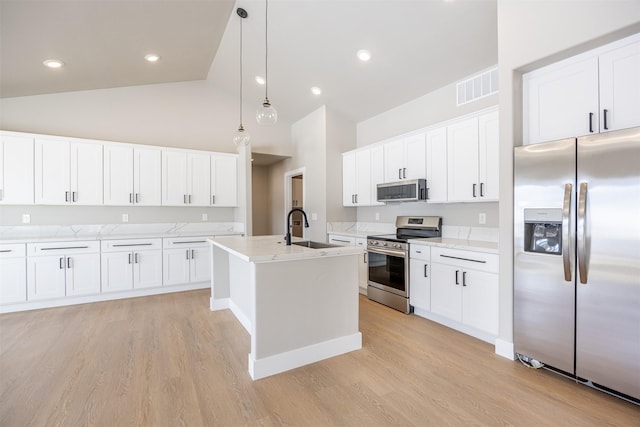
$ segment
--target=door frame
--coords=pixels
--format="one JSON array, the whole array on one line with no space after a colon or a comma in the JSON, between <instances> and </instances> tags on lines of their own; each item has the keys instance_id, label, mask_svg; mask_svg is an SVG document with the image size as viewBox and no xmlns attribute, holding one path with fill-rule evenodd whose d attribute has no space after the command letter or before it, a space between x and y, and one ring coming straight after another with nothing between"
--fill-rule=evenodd
<instances>
[{"instance_id":1,"label":"door frame","mask_svg":"<svg viewBox=\"0 0 640 427\"><path fill-rule=\"evenodd\" d=\"M305 166L297 169L284 172L284 209L283 228L285 231L285 235L288 231L286 228L287 219L287 215L291 209L292 201L292 181L294 176L303 175L302 191L303 191L302 203L303 209L306 205L305 201L306 195L306 181L304 177L306 170ZM305 227L303 227L303 238L306 238L306 234L307 232Z\"/></svg>"}]
</instances>

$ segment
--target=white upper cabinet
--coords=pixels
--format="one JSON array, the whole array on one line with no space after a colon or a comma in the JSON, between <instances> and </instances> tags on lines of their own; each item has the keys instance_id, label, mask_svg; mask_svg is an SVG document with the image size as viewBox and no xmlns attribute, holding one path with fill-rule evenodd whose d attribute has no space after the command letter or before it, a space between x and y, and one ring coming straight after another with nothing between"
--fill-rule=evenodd
<instances>
[{"instance_id":1,"label":"white upper cabinet","mask_svg":"<svg viewBox=\"0 0 640 427\"><path fill-rule=\"evenodd\" d=\"M162 204L174 206L210 206L211 167L209 154L188 152L179 150L162 150Z\"/></svg>"},{"instance_id":2,"label":"white upper cabinet","mask_svg":"<svg viewBox=\"0 0 640 427\"><path fill-rule=\"evenodd\" d=\"M498 130L498 111L496 110L466 119L448 126L447 133L448 191L448 201L453 202L486 201L494 201L498 199L498 149L499 145Z\"/></svg>"},{"instance_id":3,"label":"white upper cabinet","mask_svg":"<svg viewBox=\"0 0 640 427\"><path fill-rule=\"evenodd\" d=\"M595 50L548 66L523 75L523 144L529 144L632 127L640 125L640 35L636 35Z\"/></svg>"},{"instance_id":4,"label":"white upper cabinet","mask_svg":"<svg viewBox=\"0 0 640 427\"><path fill-rule=\"evenodd\" d=\"M600 128L601 132L640 126L640 40L603 54L599 58L600 94Z\"/></svg>"},{"instance_id":5,"label":"white upper cabinet","mask_svg":"<svg viewBox=\"0 0 640 427\"><path fill-rule=\"evenodd\" d=\"M157 206L161 205L161 150L152 148L135 148L125 144L114 144L104 145L104 205L126 205Z\"/></svg>"},{"instance_id":6,"label":"white upper cabinet","mask_svg":"<svg viewBox=\"0 0 640 427\"><path fill-rule=\"evenodd\" d=\"M72 142L54 139L35 139L35 204L52 204L103 205L103 159L102 144L92 143Z\"/></svg>"},{"instance_id":7,"label":"white upper cabinet","mask_svg":"<svg viewBox=\"0 0 640 427\"><path fill-rule=\"evenodd\" d=\"M237 156L230 155L215 154L211 156L211 194L210 201L212 206L227 207L233 207L237 206Z\"/></svg>"},{"instance_id":8,"label":"white upper cabinet","mask_svg":"<svg viewBox=\"0 0 640 427\"><path fill-rule=\"evenodd\" d=\"M427 200L430 202L447 202L447 128L444 126L439 128L427 131L426 136L426 158L427 166L426 170L427 188Z\"/></svg>"},{"instance_id":9,"label":"white upper cabinet","mask_svg":"<svg viewBox=\"0 0 640 427\"><path fill-rule=\"evenodd\" d=\"M34 163L33 159L34 151L34 143L32 137L1 135L0 144L0 204L34 204Z\"/></svg>"},{"instance_id":10,"label":"white upper cabinet","mask_svg":"<svg viewBox=\"0 0 640 427\"><path fill-rule=\"evenodd\" d=\"M356 157L356 151L350 151L352 152L343 153L342 165L343 191L343 206L356 206L357 184Z\"/></svg>"},{"instance_id":11,"label":"white upper cabinet","mask_svg":"<svg viewBox=\"0 0 640 427\"><path fill-rule=\"evenodd\" d=\"M418 179L426 177L426 153L425 134L421 132L384 143L385 182L391 182L409 179Z\"/></svg>"},{"instance_id":12,"label":"white upper cabinet","mask_svg":"<svg viewBox=\"0 0 640 427\"><path fill-rule=\"evenodd\" d=\"M362 149L343 154L343 206L364 206L371 205L372 197L371 170L371 150L367 149Z\"/></svg>"}]
</instances>

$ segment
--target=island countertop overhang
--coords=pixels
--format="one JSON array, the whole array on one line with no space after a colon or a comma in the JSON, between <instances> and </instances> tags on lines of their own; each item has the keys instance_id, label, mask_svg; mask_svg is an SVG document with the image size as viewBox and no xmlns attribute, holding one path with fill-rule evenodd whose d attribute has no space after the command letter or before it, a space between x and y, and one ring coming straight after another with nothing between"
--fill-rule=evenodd
<instances>
[{"instance_id":1,"label":"island countertop overhang","mask_svg":"<svg viewBox=\"0 0 640 427\"><path fill-rule=\"evenodd\" d=\"M342 246L331 248L313 249L295 245L287 246L283 237L278 235L273 235L269 236L252 236L248 237L234 236L222 236L209 238L208 240L211 244L220 248L246 261L258 263L302 259L362 254L363 249L356 246ZM294 238L294 241L304 241L304 239Z\"/></svg>"}]
</instances>

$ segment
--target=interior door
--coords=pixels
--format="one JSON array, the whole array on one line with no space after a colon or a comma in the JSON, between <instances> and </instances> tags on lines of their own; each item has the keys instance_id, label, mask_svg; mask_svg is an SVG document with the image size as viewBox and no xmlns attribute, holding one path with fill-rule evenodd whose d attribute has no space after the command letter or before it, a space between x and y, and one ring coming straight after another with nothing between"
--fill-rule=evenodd
<instances>
[{"instance_id":1,"label":"interior door","mask_svg":"<svg viewBox=\"0 0 640 427\"><path fill-rule=\"evenodd\" d=\"M640 399L640 220L640 128L636 128L578 139L578 178L579 192L578 215L578 270L576 328L576 375Z\"/></svg>"}]
</instances>

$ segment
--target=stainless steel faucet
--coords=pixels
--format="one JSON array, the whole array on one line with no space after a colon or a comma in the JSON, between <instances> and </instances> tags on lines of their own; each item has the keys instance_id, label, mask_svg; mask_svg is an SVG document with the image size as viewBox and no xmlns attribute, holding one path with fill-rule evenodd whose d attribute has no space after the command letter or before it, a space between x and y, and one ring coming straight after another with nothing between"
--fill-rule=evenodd
<instances>
[{"instance_id":1,"label":"stainless steel faucet","mask_svg":"<svg viewBox=\"0 0 640 427\"><path fill-rule=\"evenodd\" d=\"M290 220L293 213L293 212L297 211L301 212L304 218L304 224L305 228L309 228L309 225L306 214L302 209L298 208L294 208L289 211L289 212L287 216L287 222L286 226L287 232L285 236L286 245L290 246L291 244L291 231Z\"/></svg>"}]
</instances>

